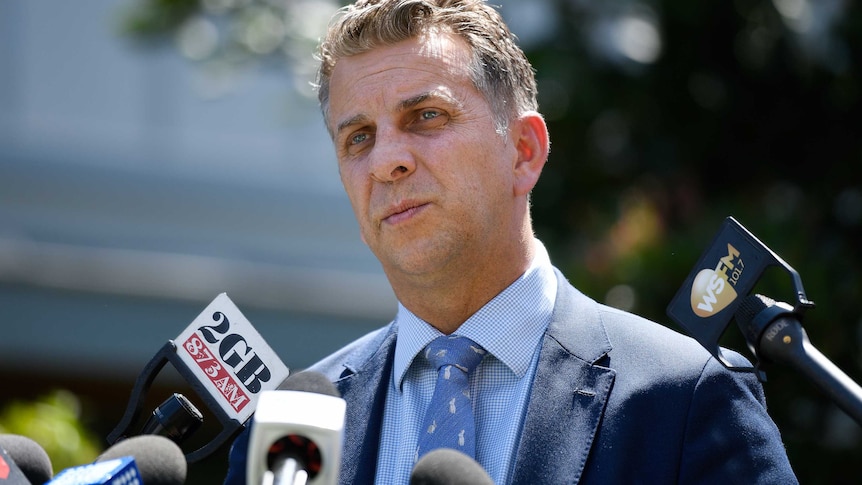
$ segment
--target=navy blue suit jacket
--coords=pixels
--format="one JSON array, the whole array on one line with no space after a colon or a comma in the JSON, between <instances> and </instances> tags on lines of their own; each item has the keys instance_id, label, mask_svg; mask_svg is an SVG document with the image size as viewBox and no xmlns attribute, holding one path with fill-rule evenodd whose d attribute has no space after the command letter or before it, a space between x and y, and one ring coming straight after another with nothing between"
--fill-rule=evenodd
<instances>
[{"instance_id":1,"label":"navy blue suit jacket","mask_svg":"<svg viewBox=\"0 0 862 485\"><path fill-rule=\"evenodd\" d=\"M515 463L512 484L629 484L636 483L711 484L797 484L778 430L768 414L762 387L752 374L728 371L694 340L646 319L602 305L578 292L558 271L558 295L552 319L545 333ZM311 368L330 377L348 403L340 482L347 484L373 484L386 391L391 374L397 329L391 324L356 341ZM248 430L237 439L231 451L230 468L225 484L244 484ZM731 359L744 359L738 354L731 354Z\"/></svg>"}]
</instances>

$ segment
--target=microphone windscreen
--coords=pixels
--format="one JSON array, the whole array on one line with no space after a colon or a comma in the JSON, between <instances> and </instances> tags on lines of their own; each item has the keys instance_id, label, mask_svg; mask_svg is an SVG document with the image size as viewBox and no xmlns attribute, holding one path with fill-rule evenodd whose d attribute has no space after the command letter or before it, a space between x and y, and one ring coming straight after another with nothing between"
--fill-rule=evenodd
<instances>
[{"instance_id":1,"label":"microphone windscreen","mask_svg":"<svg viewBox=\"0 0 862 485\"><path fill-rule=\"evenodd\" d=\"M177 444L165 437L158 435L139 435L121 441L112 446L98 457L96 463L128 456L133 457L141 475L142 482L147 485L181 485L185 482L187 473L187 463L183 452Z\"/></svg>"},{"instance_id":2,"label":"microphone windscreen","mask_svg":"<svg viewBox=\"0 0 862 485\"><path fill-rule=\"evenodd\" d=\"M410 478L410 485L493 485L493 481L484 469L474 460L462 452L452 449L440 448L431 451L420 459L415 465Z\"/></svg>"},{"instance_id":3,"label":"microphone windscreen","mask_svg":"<svg viewBox=\"0 0 862 485\"><path fill-rule=\"evenodd\" d=\"M325 376L321 373L313 371L303 371L290 376L279 386L279 390L308 392L326 395L341 398L340 394L334 384Z\"/></svg>"},{"instance_id":4,"label":"microphone windscreen","mask_svg":"<svg viewBox=\"0 0 862 485\"><path fill-rule=\"evenodd\" d=\"M768 297L758 294L754 294L742 299L738 306L734 316L740 325L749 325L759 313L765 309L775 304L775 301Z\"/></svg>"},{"instance_id":5,"label":"microphone windscreen","mask_svg":"<svg viewBox=\"0 0 862 485\"><path fill-rule=\"evenodd\" d=\"M0 447L5 450L28 480L34 484L44 484L53 478L53 467L50 459L46 451L37 443L33 440L24 436L12 434L0 434Z\"/></svg>"}]
</instances>

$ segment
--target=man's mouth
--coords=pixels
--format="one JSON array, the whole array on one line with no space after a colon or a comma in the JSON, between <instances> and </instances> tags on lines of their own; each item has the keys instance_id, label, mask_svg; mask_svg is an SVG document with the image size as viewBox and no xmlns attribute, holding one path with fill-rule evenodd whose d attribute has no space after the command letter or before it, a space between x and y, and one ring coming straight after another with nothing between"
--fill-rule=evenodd
<instances>
[{"instance_id":1,"label":"man's mouth","mask_svg":"<svg viewBox=\"0 0 862 485\"><path fill-rule=\"evenodd\" d=\"M415 201L405 201L391 208L382 220L383 223L390 224L397 224L408 220L414 217L428 206L428 204Z\"/></svg>"}]
</instances>

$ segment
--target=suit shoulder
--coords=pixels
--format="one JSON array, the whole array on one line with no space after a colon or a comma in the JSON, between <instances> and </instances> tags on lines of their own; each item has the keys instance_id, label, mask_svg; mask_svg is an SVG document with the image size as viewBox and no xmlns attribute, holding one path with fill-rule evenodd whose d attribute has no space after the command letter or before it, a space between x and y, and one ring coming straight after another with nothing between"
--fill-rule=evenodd
<instances>
[{"instance_id":1,"label":"suit shoulder","mask_svg":"<svg viewBox=\"0 0 862 485\"><path fill-rule=\"evenodd\" d=\"M394 323L385 326L370 332L355 340L310 366L309 370L323 373L334 382L342 377L345 372L353 372L374 355L382 346L388 335L395 332Z\"/></svg>"},{"instance_id":2,"label":"suit shoulder","mask_svg":"<svg viewBox=\"0 0 862 485\"><path fill-rule=\"evenodd\" d=\"M674 329L640 316L598 303L601 318L616 354L624 353L638 359L639 362L646 363L650 362L663 367L669 365L677 367L688 365L692 369L702 369L711 360L715 360L711 353L693 338ZM751 365L750 361L738 352L722 348L722 352L735 366L746 367Z\"/></svg>"}]
</instances>

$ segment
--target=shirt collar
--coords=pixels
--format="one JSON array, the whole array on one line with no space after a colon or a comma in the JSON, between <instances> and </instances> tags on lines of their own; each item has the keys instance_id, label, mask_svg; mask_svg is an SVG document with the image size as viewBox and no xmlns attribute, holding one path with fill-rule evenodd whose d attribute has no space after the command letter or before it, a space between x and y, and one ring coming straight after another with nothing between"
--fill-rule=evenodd
<instances>
[{"instance_id":1,"label":"shirt collar","mask_svg":"<svg viewBox=\"0 0 862 485\"><path fill-rule=\"evenodd\" d=\"M546 328L552 314L557 290L557 280L547 252L539 240L535 240L535 255L529 268L514 282L464 322L455 333L471 339L487 350L489 354L503 363L520 378L527 372L534 352ZM398 331L393 367L394 376L399 390L406 372L419 352L442 333L415 315L399 302L396 320Z\"/></svg>"}]
</instances>

